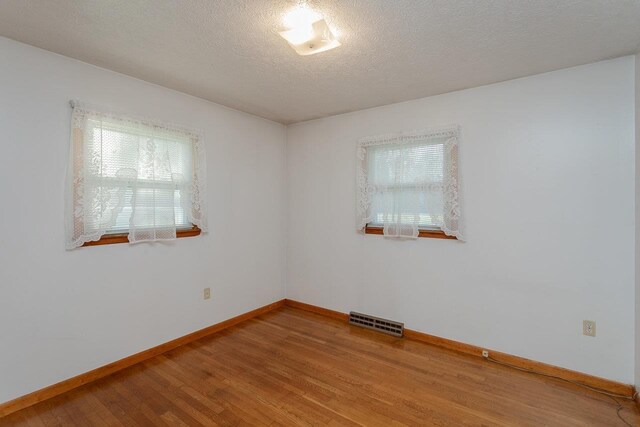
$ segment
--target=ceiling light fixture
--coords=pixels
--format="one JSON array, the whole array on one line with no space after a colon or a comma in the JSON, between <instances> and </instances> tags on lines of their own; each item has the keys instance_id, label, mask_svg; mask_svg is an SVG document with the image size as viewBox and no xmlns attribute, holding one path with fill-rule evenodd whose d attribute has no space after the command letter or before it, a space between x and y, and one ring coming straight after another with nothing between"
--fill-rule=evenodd
<instances>
[{"instance_id":1,"label":"ceiling light fixture","mask_svg":"<svg viewBox=\"0 0 640 427\"><path fill-rule=\"evenodd\" d=\"M320 14L310 9L305 5L301 4L292 10L283 17L283 21L288 30L279 33L299 55L310 55L326 51L340 46L341 45Z\"/></svg>"}]
</instances>

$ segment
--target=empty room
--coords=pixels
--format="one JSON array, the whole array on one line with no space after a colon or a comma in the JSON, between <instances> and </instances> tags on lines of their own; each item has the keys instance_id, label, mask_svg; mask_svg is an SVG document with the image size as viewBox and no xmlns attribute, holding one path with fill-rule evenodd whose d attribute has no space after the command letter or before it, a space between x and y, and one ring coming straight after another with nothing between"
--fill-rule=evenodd
<instances>
[{"instance_id":1,"label":"empty room","mask_svg":"<svg viewBox=\"0 0 640 427\"><path fill-rule=\"evenodd\" d=\"M0 0L0 129L3 165L0 170L0 426L640 426L640 83L640 0Z\"/></svg>"}]
</instances>

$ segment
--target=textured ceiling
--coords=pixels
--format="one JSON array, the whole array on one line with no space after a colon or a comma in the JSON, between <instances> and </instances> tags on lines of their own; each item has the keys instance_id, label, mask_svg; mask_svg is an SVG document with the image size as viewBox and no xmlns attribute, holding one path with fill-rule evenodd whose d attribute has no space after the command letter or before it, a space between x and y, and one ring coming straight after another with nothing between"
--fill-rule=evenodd
<instances>
[{"instance_id":1,"label":"textured ceiling","mask_svg":"<svg viewBox=\"0 0 640 427\"><path fill-rule=\"evenodd\" d=\"M309 6L323 14L338 34L343 45L337 49L312 56L300 57L278 36L282 15L298 2L292 0L1 0L0 5L0 35L219 103L230 107L284 123L290 123L462 89L634 53L640 46L640 0L308 0Z\"/></svg>"}]
</instances>

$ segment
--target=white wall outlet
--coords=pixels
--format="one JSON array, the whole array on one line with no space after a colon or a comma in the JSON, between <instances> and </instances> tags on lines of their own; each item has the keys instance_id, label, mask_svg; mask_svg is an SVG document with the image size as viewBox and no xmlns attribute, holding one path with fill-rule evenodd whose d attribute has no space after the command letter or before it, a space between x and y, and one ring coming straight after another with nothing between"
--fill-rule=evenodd
<instances>
[{"instance_id":1,"label":"white wall outlet","mask_svg":"<svg viewBox=\"0 0 640 427\"><path fill-rule=\"evenodd\" d=\"M203 298L205 300L210 299L211 295L211 292L209 287L205 288L204 287Z\"/></svg>"},{"instance_id":2,"label":"white wall outlet","mask_svg":"<svg viewBox=\"0 0 640 427\"><path fill-rule=\"evenodd\" d=\"M487 350L482 350L482 357L487 358L489 357L489 351Z\"/></svg>"},{"instance_id":3,"label":"white wall outlet","mask_svg":"<svg viewBox=\"0 0 640 427\"><path fill-rule=\"evenodd\" d=\"M595 321L587 320L583 320L583 335L594 337L596 336L596 323Z\"/></svg>"}]
</instances>

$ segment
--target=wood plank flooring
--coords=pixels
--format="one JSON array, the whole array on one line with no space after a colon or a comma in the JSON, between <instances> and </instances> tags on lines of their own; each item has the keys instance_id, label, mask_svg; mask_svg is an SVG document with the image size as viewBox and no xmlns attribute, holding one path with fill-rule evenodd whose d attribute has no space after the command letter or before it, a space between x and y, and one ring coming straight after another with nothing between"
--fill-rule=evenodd
<instances>
[{"instance_id":1,"label":"wood plank flooring","mask_svg":"<svg viewBox=\"0 0 640 427\"><path fill-rule=\"evenodd\" d=\"M570 426L625 426L616 414L616 404L608 397L559 381L524 373L483 360L407 339L399 339L348 325L343 322L289 307L285 307L169 352L95 382L0 419L1 426L123 426L306 425L391 426L395 425ZM621 414L630 425L640 425L640 413L632 401L618 399L624 405Z\"/></svg>"}]
</instances>

